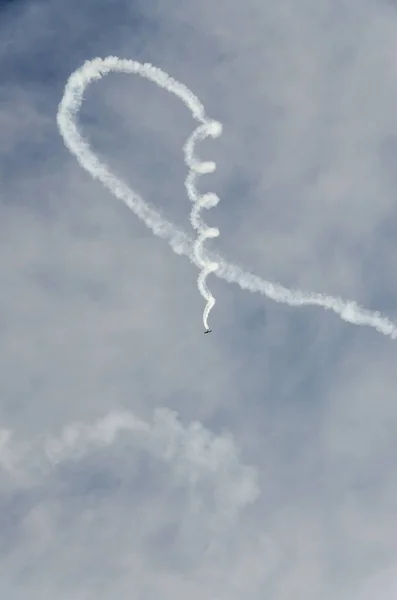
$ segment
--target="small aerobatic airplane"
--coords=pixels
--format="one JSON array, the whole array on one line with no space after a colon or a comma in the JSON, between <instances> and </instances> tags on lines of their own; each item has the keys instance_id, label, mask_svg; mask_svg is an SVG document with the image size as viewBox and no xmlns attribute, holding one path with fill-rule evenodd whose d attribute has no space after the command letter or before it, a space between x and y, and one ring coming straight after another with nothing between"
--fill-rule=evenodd
<instances>
[{"instance_id":1,"label":"small aerobatic airplane","mask_svg":"<svg viewBox=\"0 0 397 600\"><path fill-rule=\"evenodd\" d=\"M212 332L212 330L210 329L208 329L204 331L204 335L205 334Z\"/></svg>"}]
</instances>

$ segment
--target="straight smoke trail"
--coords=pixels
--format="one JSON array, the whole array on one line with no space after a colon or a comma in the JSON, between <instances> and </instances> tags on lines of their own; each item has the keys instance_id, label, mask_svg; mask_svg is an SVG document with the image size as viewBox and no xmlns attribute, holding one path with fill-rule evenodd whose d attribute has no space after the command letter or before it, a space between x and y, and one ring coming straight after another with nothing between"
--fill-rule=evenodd
<instances>
[{"instance_id":1,"label":"straight smoke trail","mask_svg":"<svg viewBox=\"0 0 397 600\"><path fill-rule=\"evenodd\" d=\"M219 233L218 229L206 227L199 214L201 209L214 207L220 199L214 194L199 195L196 188L197 176L212 172L215 168L215 163L198 161L194 156L195 143L209 136L216 137L221 133L221 124L206 117L204 108L196 96L185 86L172 78L162 70L148 63L142 64L135 61L110 56L104 59L98 58L86 62L69 77L58 109L57 120L60 133L67 147L76 157L79 163L93 178L98 180L116 197L125 203L136 216L156 235L167 241L176 254L186 256L199 268L198 287L207 302L203 316L204 327L208 328L208 315L215 302L206 285L206 277L212 272L225 281L238 284L242 289L258 293L274 301L297 307L307 305L318 306L336 313L342 320L357 325L366 325L393 339L397 338L397 326L377 311L373 312L362 308L355 301L345 301L340 298L285 288L280 284L267 281L251 273L213 253L209 253L203 247L204 239L216 237ZM90 83L100 79L111 71L129 74L137 74L150 80L180 98L200 124L184 145L185 161L190 170L185 182L187 193L193 205L190 217L191 224L198 234L198 238L194 240L166 219L123 182L112 174L106 165L99 160L79 132L77 125L77 118L85 90Z\"/></svg>"}]
</instances>

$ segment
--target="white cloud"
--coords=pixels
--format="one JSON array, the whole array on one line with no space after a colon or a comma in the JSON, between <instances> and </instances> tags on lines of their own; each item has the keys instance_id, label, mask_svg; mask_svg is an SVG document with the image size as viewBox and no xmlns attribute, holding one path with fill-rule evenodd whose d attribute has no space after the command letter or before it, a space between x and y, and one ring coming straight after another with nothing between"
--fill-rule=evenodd
<instances>
[{"instance_id":1,"label":"white cloud","mask_svg":"<svg viewBox=\"0 0 397 600\"><path fill-rule=\"evenodd\" d=\"M0 14L1 97L0 186L0 508L0 597L17 600L30 596L65 600L123 598L297 599L358 600L393 597L395 573L395 345L369 328L350 327L326 311L281 307L211 278L210 285L216 297L212 336L201 335L202 299L195 288L196 270L156 239L128 211L82 171L64 148L54 118L67 76L88 58L112 54L156 64L189 86L224 128L220 139L202 144L202 158L217 160L217 172L201 185L220 194L221 202L207 216L221 234L214 247L230 259L269 279L291 286L347 297L395 318L395 144L397 93L395 73L397 14L394 5L379 1L340 3L329 0L214 2L123 3L60 2L49 0ZM183 230L189 229L182 146L195 125L177 100L138 79L111 76L88 91L81 114L84 133L111 168Z\"/></svg>"},{"instance_id":2,"label":"white cloud","mask_svg":"<svg viewBox=\"0 0 397 600\"><path fill-rule=\"evenodd\" d=\"M104 552L97 555L98 568L113 569L113 562L118 562L124 578L128 576L128 565L136 552L140 553L139 562L143 571L137 574L137 585L145 586L145 572L159 562L160 569L185 566L189 572L199 563L215 560L224 547L224 536L235 535L235 527L241 511L257 500L259 492L255 470L241 463L233 438L228 435L215 436L198 422L183 427L176 414L166 409L157 409L152 423L140 420L131 413L112 412L91 424L75 423L64 428L59 436L41 436L28 447L25 442L19 443L6 431L2 435L1 457L2 477L8 474L8 485L3 490L3 506L15 504L16 511L8 538L2 539L7 558L7 582L23 568L29 570L29 565L46 556L48 561L56 564L56 570L47 579L50 586L56 586L59 577L70 575L74 579L80 571L90 570L91 559L84 551L88 535L94 543L105 543ZM32 572L24 580L25 586L37 577ZM115 527L119 541L111 540ZM12 558L18 548L18 561L16 565Z\"/></svg>"}]
</instances>

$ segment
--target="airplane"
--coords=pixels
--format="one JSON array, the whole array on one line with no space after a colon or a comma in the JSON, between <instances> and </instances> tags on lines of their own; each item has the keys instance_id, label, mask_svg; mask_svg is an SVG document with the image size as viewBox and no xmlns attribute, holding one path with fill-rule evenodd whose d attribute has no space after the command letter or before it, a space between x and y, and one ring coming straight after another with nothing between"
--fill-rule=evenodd
<instances>
[{"instance_id":1,"label":"airplane","mask_svg":"<svg viewBox=\"0 0 397 600\"><path fill-rule=\"evenodd\" d=\"M204 331L204 335L205 334L212 332L212 330L210 329L208 329Z\"/></svg>"}]
</instances>

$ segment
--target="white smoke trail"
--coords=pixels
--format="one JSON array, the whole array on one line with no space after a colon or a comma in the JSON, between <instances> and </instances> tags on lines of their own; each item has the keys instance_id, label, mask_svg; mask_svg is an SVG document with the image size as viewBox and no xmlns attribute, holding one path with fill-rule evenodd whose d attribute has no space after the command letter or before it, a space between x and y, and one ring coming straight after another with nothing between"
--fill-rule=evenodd
<instances>
[{"instance_id":1,"label":"white smoke trail","mask_svg":"<svg viewBox=\"0 0 397 600\"><path fill-rule=\"evenodd\" d=\"M377 311L365 310L353 301L345 301L340 298L320 294L288 289L279 284L266 281L225 260L221 257L205 251L202 246L204 239L218 236L218 230L207 227L199 218L200 209L214 207L219 200L215 194L198 195L195 185L197 175L212 172L215 167L214 163L200 163L193 156L195 142L209 136L215 137L221 133L221 125L206 118L204 108L200 102L188 88L175 80L161 70L147 63L143 64L130 60L110 56L104 59L98 58L87 62L69 77L58 111L57 120L60 132L67 147L76 157L80 165L103 184L111 193L121 200L158 236L166 240L176 254L185 255L201 270L198 280L198 287L208 302L203 317L206 328L208 315L215 301L205 284L206 276L211 272L230 283L236 283L243 289L261 294L272 300L294 306L315 305L335 312L343 320L356 325L366 325L393 339L397 338L397 326ZM191 222L199 235L195 242L187 235L167 220L122 181L114 176L105 164L100 161L78 131L76 120L82 102L84 91L91 82L100 78L111 71L138 74L150 80L179 97L191 111L194 118L201 123L185 144L185 160L190 169L185 185L189 196L193 203Z\"/></svg>"},{"instance_id":2,"label":"white smoke trail","mask_svg":"<svg viewBox=\"0 0 397 600\"><path fill-rule=\"evenodd\" d=\"M198 265L202 269L197 279L198 287L200 292L207 301L203 315L203 322L205 329L209 329L208 322L208 317L211 310L215 303L215 299L210 292L206 284L206 278L212 272L216 272L218 268L218 263L211 261L203 255L203 243L205 239L219 237L219 230L216 228L210 228L201 220L199 214L202 208L208 209L216 206L219 201L219 197L215 194L209 193L199 196L195 185L198 174L210 173L214 171L216 167L214 162L199 163L194 157L194 147L197 140L201 141L210 135L215 138L220 135L222 128L220 123L213 121L197 128L188 139L184 147L185 157L185 163L190 167L190 171L185 181L185 185L189 199L193 202L193 206L190 216L190 220L192 227L198 232L198 237L193 247L194 256Z\"/></svg>"},{"instance_id":3,"label":"white smoke trail","mask_svg":"<svg viewBox=\"0 0 397 600\"><path fill-rule=\"evenodd\" d=\"M117 181L92 153L78 132L75 121L82 102L84 91L89 83L102 77L112 71L140 75L179 97L191 112L193 117L201 123L188 139L184 147L186 165L190 168L185 183L188 195L193 204L190 220L193 227L197 232L198 236L193 248L194 263L201 269L197 281L198 289L206 301L203 317L204 328L208 329L208 316L216 301L206 285L207 276L216 270L218 265L203 255L202 248L205 239L219 236L219 229L209 227L200 219L199 214L202 208L212 208L220 199L214 194L199 195L195 184L198 176L213 172L217 165L213 162L200 162L194 155L194 148L197 141L201 141L210 136L214 138L220 136L222 129L221 124L206 117L204 108L196 96L186 87L161 70L147 63L143 64L132 60L124 60L111 56L104 59L97 58L87 62L69 78L57 117L59 128L67 146L76 156L81 164L92 176L101 180L112 193L123 199L132 210L139 205L141 219L144 213L144 202L123 185L121 190ZM153 223L152 228L155 234L159 232L159 223L148 217L148 221Z\"/></svg>"}]
</instances>

